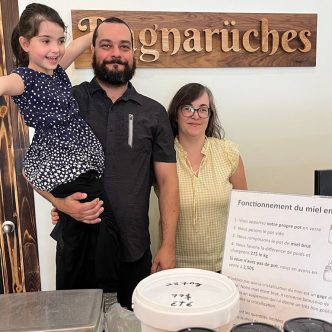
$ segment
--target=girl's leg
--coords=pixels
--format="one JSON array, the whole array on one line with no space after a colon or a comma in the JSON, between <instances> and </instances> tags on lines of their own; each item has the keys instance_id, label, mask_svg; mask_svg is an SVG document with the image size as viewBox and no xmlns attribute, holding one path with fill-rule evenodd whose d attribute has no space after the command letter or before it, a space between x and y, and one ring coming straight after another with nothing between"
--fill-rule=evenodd
<instances>
[{"instance_id":1,"label":"girl's leg","mask_svg":"<svg viewBox=\"0 0 332 332\"><path fill-rule=\"evenodd\" d=\"M60 212L59 215L60 220L58 224L54 233L57 241L56 268L56 289L62 289L97 288L95 268L96 247L100 224L91 225L83 223L72 218L70 216ZM96 173L91 171L82 175L73 181L59 186L52 191L52 194L57 197L65 197L77 191L88 193L88 197L83 201L90 201L96 197L100 197L101 191L100 181L96 178Z\"/></svg>"}]
</instances>

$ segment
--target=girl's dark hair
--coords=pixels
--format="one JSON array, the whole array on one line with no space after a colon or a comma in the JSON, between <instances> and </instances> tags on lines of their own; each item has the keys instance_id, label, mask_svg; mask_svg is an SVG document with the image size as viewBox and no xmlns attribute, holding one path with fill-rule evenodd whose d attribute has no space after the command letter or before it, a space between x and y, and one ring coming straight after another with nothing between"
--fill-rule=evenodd
<instances>
[{"instance_id":1,"label":"girl's dark hair","mask_svg":"<svg viewBox=\"0 0 332 332\"><path fill-rule=\"evenodd\" d=\"M21 15L18 23L14 29L12 33L11 42L12 49L15 57L15 62L16 66L28 66L29 62L28 54L23 50L19 42L19 37L22 36L29 40L38 34L41 22L45 21L49 21L57 24L66 30L65 24L57 12L52 8L42 4L36 3L31 3L24 10Z\"/></svg>"},{"instance_id":2,"label":"girl's dark hair","mask_svg":"<svg viewBox=\"0 0 332 332\"><path fill-rule=\"evenodd\" d=\"M178 134L178 114L180 107L185 105L189 105L198 98L205 92L208 94L209 100L210 114L208 124L205 133L207 137L224 138L225 133L220 123L217 113L212 93L209 88L198 83L188 83L179 89L173 98L169 106L168 113L174 136L175 138Z\"/></svg>"}]
</instances>

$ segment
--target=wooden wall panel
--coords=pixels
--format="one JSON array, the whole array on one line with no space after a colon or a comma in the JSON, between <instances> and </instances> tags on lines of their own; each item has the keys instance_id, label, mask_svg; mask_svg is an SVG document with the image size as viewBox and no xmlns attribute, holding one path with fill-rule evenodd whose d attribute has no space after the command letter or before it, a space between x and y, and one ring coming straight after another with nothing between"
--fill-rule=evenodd
<instances>
[{"instance_id":1,"label":"wooden wall panel","mask_svg":"<svg viewBox=\"0 0 332 332\"><path fill-rule=\"evenodd\" d=\"M25 125L16 107L7 96L0 101L0 150L1 156L0 161L0 227L6 219L13 221L16 227L15 232L5 235L0 228L0 238L2 281L3 290L5 293L31 291L40 290L40 275L38 255L38 250L33 191L22 175L22 161L29 143L28 129ZM18 19L18 9L17 0L0 0L0 34L1 38L0 67L1 75L9 73L13 67L13 56L11 52L10 41L11 32Z\"/></svg>"}]
</instances>

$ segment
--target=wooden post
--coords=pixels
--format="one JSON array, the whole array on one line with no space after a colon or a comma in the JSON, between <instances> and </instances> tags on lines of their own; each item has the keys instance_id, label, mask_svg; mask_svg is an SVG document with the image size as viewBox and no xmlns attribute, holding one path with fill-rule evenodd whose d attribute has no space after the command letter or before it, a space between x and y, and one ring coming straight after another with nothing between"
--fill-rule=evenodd
<instances>
[{"instance_id":1,"label":"wooden post","mask_svg":"<svg viewBox=\"0 0 332 332\"><path fill-rule=\"evenodd\" d=\"M1 251L0 258L0 288L5 293L11 293L40 290L40 276L34 202L33 191L22 175L22 161L29 143L28 129L25 125L23 120L16 107L6 95L0 99L0 167L0 226L8 219L15 224L15 230L6 235L0 227L0 247ZM18 5L17 0L0 0L0 35L1 39L0 52L0 75L5 75L13 70L13 56L11 50L11 33L18 20Z\"/></svg>"}]
</instances>

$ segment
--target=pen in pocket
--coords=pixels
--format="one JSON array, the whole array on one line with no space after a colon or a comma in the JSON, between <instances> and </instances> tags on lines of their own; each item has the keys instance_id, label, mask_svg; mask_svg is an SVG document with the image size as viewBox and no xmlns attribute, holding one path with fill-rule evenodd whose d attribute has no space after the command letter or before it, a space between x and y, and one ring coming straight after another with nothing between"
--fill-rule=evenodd
<instances>
[{"instance_id":1,"label":"pen in pocket","mask_svg":"<svg viewBox=\"0 0 332 332\"><path fill-rule=\"evenodd\" d=\"M128 144L132 149L133 145L133 126L134 116L133 114L129 114L128 117Z\"/></svg>"}]
</instances>

